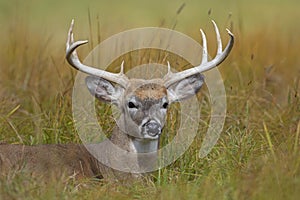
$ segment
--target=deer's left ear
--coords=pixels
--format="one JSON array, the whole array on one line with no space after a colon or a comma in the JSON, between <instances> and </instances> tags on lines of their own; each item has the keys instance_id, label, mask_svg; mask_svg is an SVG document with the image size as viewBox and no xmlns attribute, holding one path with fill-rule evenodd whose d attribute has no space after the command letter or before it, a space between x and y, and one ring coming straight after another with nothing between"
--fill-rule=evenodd
<instances>
[{"instance_id":1,"label":"deer's left ear","mask_svg":"<svg viewBox=\"0 0 300 200\"><path fill-rule=\"evenodd\" d=\"M204 76L201 74L196 74L181 80L173 84L167 88L168 90L168 96L170 103L175 102L181 101L189 98L196 94L200 89L202 86L204 82Z\"/></svg>"},{"instance_id":2,"label":"deer's left ear","mask_svg":"<svg viewBox=\"0 0 300 200\"><path fill-rule=\"evenodd\" d=\"M101 101L112 103L118 106L120 102L120 97L123 95L124 89L117 85L116 86L111 83L105 79L93 76L89 76L85 79L87 87L91 94Z\"/></svg>"}]
</instances>

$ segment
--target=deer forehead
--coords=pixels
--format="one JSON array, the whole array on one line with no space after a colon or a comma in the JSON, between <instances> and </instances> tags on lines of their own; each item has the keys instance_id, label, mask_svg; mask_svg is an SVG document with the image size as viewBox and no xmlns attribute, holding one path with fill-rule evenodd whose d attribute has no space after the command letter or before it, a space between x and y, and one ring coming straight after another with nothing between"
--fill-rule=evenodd
<instances>
[{"instance_id":1,"label":"deer forehead","mask_svg":"<svg viewBox=\"0 0 300 200\"><path fill-rule=\"evenodd\" d=\"M163 98L167 96L167 90L165 86L159 81L147 80L138 80L140 81L135 81L130 88L128 92L130 93L130 96L134 96L143 101L144 100L149 99L158 100Z\"/></svg>"},{"instance_id":2,"label":"deer forehead","mask_svg":"<svg viewBox=\"0 0 300 200\"><path fill-rule=\"evenodd\" d=\"M161 99L167 95L167 91L165 87L163 86L152 83L148 84L147 84L140 87L135 90L134 93L135 96L142 100L148 99L152 99L156 100Z\"/></svg>"}]
</instances>

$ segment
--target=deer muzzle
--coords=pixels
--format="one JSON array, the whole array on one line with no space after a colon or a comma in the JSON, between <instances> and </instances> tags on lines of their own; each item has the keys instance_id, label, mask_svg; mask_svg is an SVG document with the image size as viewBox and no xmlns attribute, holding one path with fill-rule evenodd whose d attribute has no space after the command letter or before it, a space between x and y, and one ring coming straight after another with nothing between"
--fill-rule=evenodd
<instances>
[{"instance_id":1,"label":"deer muzzle","mask_svg":"<svg viewBox=\"0 0 300 200\"><path fill-rule=\"evenodd\" d=\"M154 120L151 120L147 122L143 125L143 128L142 132L146 135L144 136L156 137L160 135L162 130L161 124Z\"/></svg>"}]
</instances>

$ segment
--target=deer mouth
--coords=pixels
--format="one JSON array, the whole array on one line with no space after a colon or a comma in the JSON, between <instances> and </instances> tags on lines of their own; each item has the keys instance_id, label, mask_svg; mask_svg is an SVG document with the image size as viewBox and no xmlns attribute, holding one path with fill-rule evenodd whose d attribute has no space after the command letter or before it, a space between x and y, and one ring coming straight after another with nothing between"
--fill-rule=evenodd
<instances>
[{"instance_id":1,"label":"deer mouth","mask_svg":"<svg viewBox=\"0 0 300 200\"><path fill-rule=\"evenodd\" d=\"M144 139L156 140L159 139L160 134L154 135L156 136L150 136L152 135L145 134L144 137Z\"/></svg>"}]
</instances>

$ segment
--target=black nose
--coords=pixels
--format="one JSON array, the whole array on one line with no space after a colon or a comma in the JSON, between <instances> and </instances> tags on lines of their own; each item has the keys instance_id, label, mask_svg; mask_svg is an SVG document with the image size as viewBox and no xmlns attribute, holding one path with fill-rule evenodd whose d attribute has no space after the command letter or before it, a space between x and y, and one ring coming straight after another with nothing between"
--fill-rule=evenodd
<instances>
[{"instance_id":1,"label":"black nose","mask_svg":"<svg viewBox=\"0 0 300 200\"><path fill-rule=\"evenodd\" d=\"M147 134L151 136L155 136L161 133L161 125L157 122L153 120L150 121L145 124L145 126Z\"/></svg>"}]
</instances>

